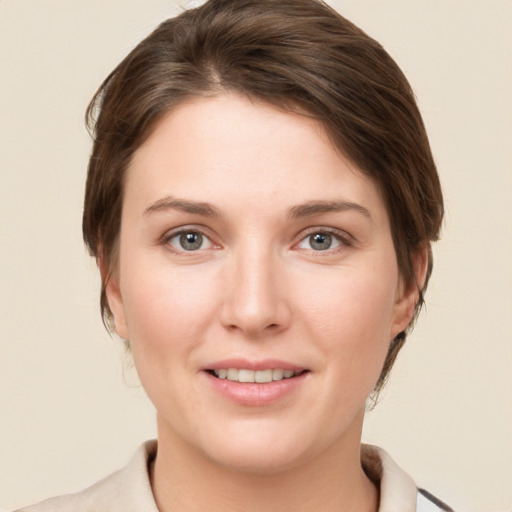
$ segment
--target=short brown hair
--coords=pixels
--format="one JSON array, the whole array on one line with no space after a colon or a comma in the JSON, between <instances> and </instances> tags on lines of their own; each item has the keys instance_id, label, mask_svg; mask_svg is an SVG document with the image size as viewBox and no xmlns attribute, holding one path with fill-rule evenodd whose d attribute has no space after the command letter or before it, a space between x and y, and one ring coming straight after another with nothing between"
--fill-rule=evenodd
<instances>
[{"instance_id":1,"label":"short brown hair","mask_svg":"<svg viewBox=\"0 0 512 512\"><path fill-rule=\"evenodd\" d=\"M112 271L116 266L125 173L135 152L147 138L158 120L177 104L190 97L214 95L222 91L234 91L265 101L282 109L310 116L322 123L335 145L377 184L386 204L400 273L407 284L414 283L413 254L423 245L429 248L427 276L419 295L416 314L419 310L432 268L430 242L437 239L443 215L442 193L426 132L409 83L397 65L380 44L320 0L211 0L202 6L163 22L122 61L100 86L87 110L87 122L94 139L88 170L83 221L84 240L91 254L104 260ZM391 343L376 391L382 387L406 336L401 332ZM104 322L109 325L111 312L104 293L109 273L102 282L101 305Z\"/></svg>"}]
</instances>

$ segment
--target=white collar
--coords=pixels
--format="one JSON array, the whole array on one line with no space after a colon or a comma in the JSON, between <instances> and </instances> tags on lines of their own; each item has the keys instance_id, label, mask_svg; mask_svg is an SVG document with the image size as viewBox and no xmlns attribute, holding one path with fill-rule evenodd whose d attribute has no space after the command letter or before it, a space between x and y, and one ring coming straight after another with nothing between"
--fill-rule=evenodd
<instances>
[{"instance_id":1,"label":"white collar","mask_svg":"<svg viewBox=\"0 0 512 512\"><path fill-rule=\"evenodd\" d=\"M158 442L154 440L145 443L139 448L127 466L79 493L54 498L26 510L30 512L43 512L61 510L74 510L78 511L93 510L117 510L125 512L158 512L152 492L150 483L149 468L156 455ZM421 495L413 481L391 458L383 449L369 445L362 445L361 450L362 465L367 475L380 489L380 499L379 512L437 512L447 510L436 499Z\"/></svg>"}]
</instances>

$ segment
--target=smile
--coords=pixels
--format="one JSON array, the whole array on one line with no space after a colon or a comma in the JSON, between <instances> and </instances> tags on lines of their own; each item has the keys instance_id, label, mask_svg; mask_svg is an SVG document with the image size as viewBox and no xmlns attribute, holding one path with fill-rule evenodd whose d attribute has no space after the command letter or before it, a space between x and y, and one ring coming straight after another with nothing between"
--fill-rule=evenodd
<instances>
[{"instance_id":1,"label":"smile","mask_svg":"<svg viewBox=\"0 0 512 512\"><path fill-rule=\"evenodd\" d=\"M233 403L246 407L260 407L269 406L280 401L286 397L290 398L305 386L311 371L295 364L277 360L253 361L232 359L217 362L205 368L202 373L208 377L207 381L218 394Z\"/></svg>"},{"instance_id":2,"label":"smile","mask_svg":"<svg viewBox=\"0 0 512 512\"><path fill-rule=\"evenodd\" d=\"M269 383L275 381L279 381L291 378L303 373L303 370L275 369L255 370L247 369L227 368L225 369L219 369L211 370L212 374L220 379L224 379L235 382L246 383Z\"/></svg>"}]
</instances>

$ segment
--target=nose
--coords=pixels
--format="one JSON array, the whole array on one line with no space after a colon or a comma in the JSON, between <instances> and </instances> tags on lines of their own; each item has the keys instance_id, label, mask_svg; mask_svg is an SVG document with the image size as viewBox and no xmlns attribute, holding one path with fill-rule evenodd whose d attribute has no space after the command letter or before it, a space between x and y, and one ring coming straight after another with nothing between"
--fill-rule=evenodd
<instances>
[{"instance_id":1,"label":"nose","mask_svg":"<svg viewBox=\"0 0 512 512\"><path fill-rule=\"evenodd\" d=\"M224 297L221 314L221 321L225 328L242 333L246 338L257 339L281 332L289 326L291 318L291 312L286 295L285 274L276 255L271 255L271 251L249 249L241 249L235 253L228 264L224 278Z\"/></svg>"}]
</instances>

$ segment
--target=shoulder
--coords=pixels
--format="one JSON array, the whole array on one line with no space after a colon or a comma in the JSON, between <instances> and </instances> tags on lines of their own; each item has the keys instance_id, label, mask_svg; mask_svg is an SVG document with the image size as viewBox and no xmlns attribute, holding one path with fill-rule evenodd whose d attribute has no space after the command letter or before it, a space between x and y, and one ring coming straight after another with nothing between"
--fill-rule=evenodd
<instances>
[{"instance_id":1,"label":"shoulder","mask_svg":"<svg viewBox=\"0 0 512 512\"><path fill-rule=\"evenodd\" d=\"M416 512L454 512L453 509L427 491L423 489L418 489L417 505Z\"/></svg>"},{"instance_id":2,"label":"shoulder","mask_svg":"<svg viewBox=\"0 0 512 512\"><path fill-rule=\"evenodd\" d=\"M14 512L57 512L61 511L88 512L95 512L102 510L129 512L136 512L142 510L149 512L158 512L152 493L149 479L148 466L156 453L156 441L150 441L141 446L127 466L84 490L76 493L55 497L34 505L20 509Z\"/></svg>"},{"instance_id":3,"label":"shoulder","mask_svg":"<svg viewBox=\"0 0 512 512\"><path fill-rule=\"evenodd\" d=\"M380 501L379 512L408 512L412 511L421 512L453 512L453 510L427 491L418 488L410 476L382 449L372 445L363 445L361 455L362 464L367 476L380 488Z\"/></svg>"}]
</instances>

